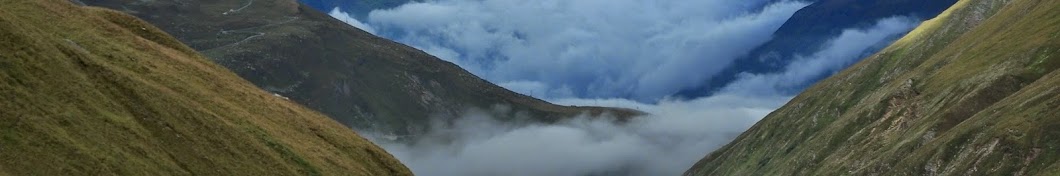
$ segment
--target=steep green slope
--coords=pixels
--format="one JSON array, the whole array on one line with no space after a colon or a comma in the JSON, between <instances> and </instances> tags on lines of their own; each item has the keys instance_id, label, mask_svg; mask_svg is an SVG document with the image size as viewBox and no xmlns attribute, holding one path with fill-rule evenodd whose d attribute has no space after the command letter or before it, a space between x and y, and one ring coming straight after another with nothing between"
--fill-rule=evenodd
<instances>
[{"instance_id":1,"label":"steep green slope","mask_svg":"<svg viewBox=\"0 0 1060 176\"><path fill-rule=\"evenodd\" d=\"M526 113L540 121L551 121L585 112L598 113L609 111L628 116L633 111L601 108L560 106L510 91L479 78L451 63L439 59L417 49L369 34L292 0L222 0L144 1L118 0L81 0L87 4L106 7L135 15L155 25L258 86L324 113L349 126L373 131L392 132L399 135L414 134L426 131L431 120L448 119L459 116L468 108L488 108L498 105L510 106L513 113Z\"/></svg>"},{"instance_id":2,"label":"steep green slope","mask_svg":"<svg viewBox=\"0 0 1060 176\"><path fill-rule=\"evenodd\" d=\"M131 16L99 8L78 7L65 0L0 0L0 68L0 175L326 175L411 175L410 171L385 151L325 116L263 91L220 66L216 65L158 29Z\"/></svg>"},{"instance_id":3,"label":"steep green slope","mask_svg":"<svg viewBox=\"0 0 1060 176\"><path fill-rule=\"evenodd\" d=\"M729 144L709 155L688 171L685 175L817 175L965 175L1060 174L1060 95L1060 72L1055 71L1060 64L1060 0L962 0L938 17L924 24L888 48L846 70L823 81L796 97L788 104L774 112Z\"/></svg>"}]
</instances>

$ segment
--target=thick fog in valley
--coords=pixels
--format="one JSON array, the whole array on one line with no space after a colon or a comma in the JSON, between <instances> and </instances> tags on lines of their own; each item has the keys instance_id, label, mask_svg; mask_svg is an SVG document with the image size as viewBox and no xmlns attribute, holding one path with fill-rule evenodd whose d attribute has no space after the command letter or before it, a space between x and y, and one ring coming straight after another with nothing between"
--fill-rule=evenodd
<instances>
[{"instance_id":1,"label":"thick fog in valley","mask_svg":"<svg viewBox=\"0 0 1060 176\"><path fill-rule=\"evenodd\" d=\"M795 95L794 91L854 63L874 49L878 49L918 24L915 19L900 17L878 19L873 26L857 29L847 29L811 55L797 57L783 70L762 74L744 74L712 96L689 99L672 99L671 95L682 89L697 86L741 55L769 40L772 33L796 11L808 3L789 1L674 0L661 2L650 0L553 0L531 1L497 0L441 0L407 4L396 8L372 11L367 19L354 19L340 9L331 10L331 15L372 33L399 41L455 63L488 80L518 92L544 99L557 104L620 107L640 110L650 114L619 124L607 115L574 117L555 124L513 123L496 119L521 118L502 116L512 110L503 105L491 107L469 107L468 112L454 122L435 122L430 132L412 141L392 141L368 131L362 131L420 175L679 175L711 151L724 145Z\"/></svg>"},{"instance_id":2,"label":"thick fog in valley","mask_svg":"<svg viewBox=\"0 0 1060 176\"><path fill-rule=\"evenodd\" d=\"M415 172L422 175L525 175L529 176L544 175L678 175L710 151L726 143L784 101L783 99L749 99L733 96L716 96L684 102L664 102L659 105L624 104L628 106L638 106L653 114L635 119L620 125L613 122L613 118L606 116L593 117L583 116L572 118L556 124L510 124L494 120L500 114L507 114L505 107L499 106L493 108L472 110L454 123L437 123L432 132L411 144L378 140L374 140L400 159Z\"/></svg>"}]
</instances>

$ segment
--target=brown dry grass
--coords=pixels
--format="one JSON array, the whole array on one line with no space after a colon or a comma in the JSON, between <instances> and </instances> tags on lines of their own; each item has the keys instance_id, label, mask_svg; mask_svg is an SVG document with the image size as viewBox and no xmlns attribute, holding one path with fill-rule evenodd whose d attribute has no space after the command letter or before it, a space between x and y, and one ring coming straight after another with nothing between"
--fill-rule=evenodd
<instances>
[{"instance_id":1,"label":"brown dry grass","mask_svg":"<svg viewBox=\"0 0 1060 176\"><path fill-rule=\"evenodd\" d=\"M133 17L109 10L74 6L63 0L0 0L0 45L0 175L93 175L108 174L131 175L411 175L408 169L387 153L347 128L314 111L268 94L223 68L218 66L154 27Z\"/></svg>"}]
</instances>

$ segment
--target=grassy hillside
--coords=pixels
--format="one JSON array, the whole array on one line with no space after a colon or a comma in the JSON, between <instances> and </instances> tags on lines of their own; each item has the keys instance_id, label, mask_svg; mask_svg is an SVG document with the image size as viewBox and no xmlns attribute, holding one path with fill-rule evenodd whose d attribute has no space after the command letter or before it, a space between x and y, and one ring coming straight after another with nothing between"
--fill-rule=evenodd
<instances>
[{"instance_id":1,"label":"grassy hillside","mask_svg":"<svg viewBox=\"0 0 1060 176\"><path fill-rule=\"evenodd\" d=\"M1060 0L962 0L938 17L929 21L881 52L819 83L764 119L731 143L709 155L688 171L685 175L875 175L1051 175L1060 174L1060 92L1060 54Z\"/></svg>"},{"instance_id":2,"label":"grassy hillside","mask_svg":"<svg viewBox=\"0 0 1060 176\"><path fill-rule=\"evenodd\" d=\"M261 90L227 70L213 63L160 30L134 17L102 8L78 7L65 0L0 0L0 68L0 175L339 175L411 175L409 170L383 150L327 117Z\"/></svg>"},{"instance_id":3,"label":"grassy hillside","mask_svg":"<svg viewBox=\"0 0 1060 176\"><path fill-rule=\"evenodd\" d=\"M154 1L102 0L81 0L89 5L106 7L138 16L166 31L198 51L258 86L328 115L340 122L354 128L405 135L426 132L430 121L441 121L459 116L468 108L489 108L496 105L509 105L514 113L526 113L540 121L552 121L585 112L600 113L608 111L627 116L636 113L629 110L601 108L560 106L510 91L486 81L450 63L408 46L369 34L293 0Z\"/></svg>"}]
</instances>

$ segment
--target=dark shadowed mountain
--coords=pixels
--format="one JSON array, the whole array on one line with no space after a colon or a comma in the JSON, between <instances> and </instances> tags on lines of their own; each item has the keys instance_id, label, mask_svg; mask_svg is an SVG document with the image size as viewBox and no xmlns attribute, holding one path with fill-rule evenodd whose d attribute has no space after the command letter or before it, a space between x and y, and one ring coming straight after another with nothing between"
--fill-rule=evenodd
<instances>
[{"instance_id":1,"label":"dark shadowed mountain","mask_svg":"<svg viewBox=\"0 0 1060 176\"><path fill-rule=\"evenodd\" d=\"M686 175L1006 175L1057 175L1060 171L1060 99L1060 13L1060 0L965 0L959 2L937 17L925 23L882 51L815 85L758 123L731 143L707 156L688 171Z\"/></svg>"},{"instance_id":2,"label":"dark shadowed mountain","mask_svg":"<svg viewBox=\"0 0 1060 176\"><path fill-rule=\"evenodd\" d=\"M758 60L773 51L782 55L807 55L819 48L828 38L839 35L844 29L855 28L865 28L871 26L879 19L895 16L910 16L925 19L933 18L958 0L820 0L798 11L774 33L774 39L760 47L749 56L753 60ZM787 62L780 61L781 65Z\"/></svg>"},{"instance_id":3,"label":"dark shadowed mountain","mask_svg":"<svg viewBox=\"0 0 1060 176\"><path fill-rule=\"evenodd\" d=\"M688 97L699 97L709 95L717 89L736 79L737 75L741 73L767 73L779 71L797 56L807 56L820 49L831 38L837 36L846 29L867 28L875 24L877 20L889 17L900 16L906 16L925 20L935 16L956 2L958 0L820 0L798 11L773 34L773 39L751 51L748 55L735 60L733 64L711 79L709 83L697 88L682 91L680 95ZM871 54L882 48L870 48L865 54ZM887 40L884 46L894 40ZM790 91L796 92L802 89Z\"/></svg>"},{"instance_id":4,"label":"dark shadowed mountain","mask_svg":"<svg viewBox=\"0 0 1060 176\"><path fill-rule=\"evenodd\" d=\"M0 57L0 175L411 175L410 171L389 154L344 126L319 113L264 91L204 57L157 28L132 16L102 8L76 6L66 0L0 0Z\"/></svg>"},{"instance_id":5,"label":"dark shadowed mountain","mask_svg":"<svg viewBox=\"0 0 1060 176\"><path fill-rule=\"evenodd\" d=\"M86 4L110 8L138 16L168 32L198 51L258 86L329 115L340 122L354 128L405 135L425 131L431 120L451 119L469 108L493 108L508 109L510 117L526 115L533 118L517 119L550 122L565 117L585 113L599 114L609 112L622 116L629 116L638 113L630 110L587 107L573 107L556 105L504 89L479 78L451 63L439 59L419 50L375 36L350 26L327 15L293 0L193 0L171 1L97 0L82 0Z\"/></svg>"}]
</instances>

